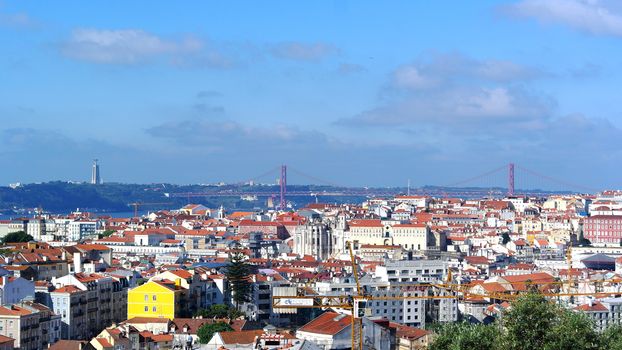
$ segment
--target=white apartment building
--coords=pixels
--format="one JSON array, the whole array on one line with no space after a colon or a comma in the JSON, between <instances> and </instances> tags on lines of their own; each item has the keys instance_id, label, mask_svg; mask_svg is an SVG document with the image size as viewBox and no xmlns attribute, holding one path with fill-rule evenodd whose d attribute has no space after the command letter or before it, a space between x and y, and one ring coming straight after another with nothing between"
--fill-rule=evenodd
<instances>
[{"instance_id":1,"label":"white apartment building","mask_svg":"<svg viewBox=\"0 0 622 350\"><path fill-rule=\"evenodd\" d=\"M609 326L622 324L622 298L605 298L598 301L588 300L588 303L581 305L576 308L577 311L581 311L585 313L593 320L596 330L601 331L605 330Z\"/></svg>"},{"instance_id":2,"label":"white apartment building","mask_svg":"<svg viewBox=\"0 0 622 350\"><path fill-rule=\"evenodd\" d=\"M85 238L97 238L97 234L99 229L101 229L101 224L97 221L77 220L69 223L68 228L68 234L69 240L74 241L78 241Z\"/></svg>"}]
</instances>

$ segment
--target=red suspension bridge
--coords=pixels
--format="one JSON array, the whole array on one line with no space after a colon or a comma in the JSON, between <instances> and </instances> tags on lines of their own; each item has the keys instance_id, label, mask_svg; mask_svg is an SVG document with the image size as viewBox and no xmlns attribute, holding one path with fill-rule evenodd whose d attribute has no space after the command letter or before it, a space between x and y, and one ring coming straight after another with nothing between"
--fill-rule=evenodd
<instances>
[{"instance_id":1,"label":"red suspension bridge","mask_svg":"<svg viewBox=\"0 0 622 350\"><path fill-rule=\"evenodd\" d=\"M284 210L287 206L287 197L321 196L326 197L385 197L403 194L442 196L450 195L461 197L488 196L516 196L520 195L535 196L551 193L566 193L571 192L595 193L599 190L545 175L513 163L510 163L469 178L440 186L428 186L411 190L410 188L383 188L349 187L309 175L286 165L282 165L251 179L238 183L237 187L201 192L186 192L170 193L169 197L220 197L243 196L270 197L278 201L278 207ZM293 190L288 190L288 170L298 178L298 183L311 183L322 186L319 190L301 190L299 186L291 186ZM257 185L261 180L266 178L276 180L267 186Z\"/></svg>"}]
</instances>

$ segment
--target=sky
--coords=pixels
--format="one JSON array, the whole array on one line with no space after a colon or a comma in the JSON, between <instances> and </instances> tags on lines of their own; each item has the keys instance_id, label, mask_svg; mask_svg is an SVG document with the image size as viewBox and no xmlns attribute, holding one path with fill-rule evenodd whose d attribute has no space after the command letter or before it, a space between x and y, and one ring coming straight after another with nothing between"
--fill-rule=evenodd
<instances>
[{"instance_id":1,"label":"sky","mask_svg":"<svg viewBox=\"0 0 622 350\"><path fill-rule=\"evenodd\" d=\"M103 180L130 183L201 183L245 181L282 164L328 183L358 186L405 186L410 179L412 186L452 184L513 162L518 167L593 189L622 188L619 172L622 155L622 106L619 102L622 65L622 2L595 0L432 1L184 1L60 1L49 2L0 0L0 156L3 162L0 185L56 180L89 180L92 158L100 159ZM290 182L315 182L309 180L290 172Z\"/></svg>"}]
</instances>

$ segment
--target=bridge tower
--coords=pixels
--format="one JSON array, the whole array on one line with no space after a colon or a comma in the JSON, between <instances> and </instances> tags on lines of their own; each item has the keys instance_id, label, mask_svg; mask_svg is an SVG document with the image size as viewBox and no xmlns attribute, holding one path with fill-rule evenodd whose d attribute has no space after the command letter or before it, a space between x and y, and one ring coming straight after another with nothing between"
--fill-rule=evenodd
<instances>
[{"instance_id":1,"label":"bridge tower","mask_svg":"<svg viewBox=\"0 0 622 350\"><path fill-rule=\"evenodd\" d=\"M514 163L509 163L508 166L508 196L512 196L514 195L515 187L515 178L514 167Z\"/></svg>"},{"instance_id":2,"label":"bridge tower","mask_svg":"<svg viewBox=\"0 0 622 350\"><path fill-rule=\"evenodd\" d=\"M287 209L286 196L287 171L287 166L282 164L281 168L280 185L280 198L279 209L283 211Z\"/></svg>"}]
</instances>

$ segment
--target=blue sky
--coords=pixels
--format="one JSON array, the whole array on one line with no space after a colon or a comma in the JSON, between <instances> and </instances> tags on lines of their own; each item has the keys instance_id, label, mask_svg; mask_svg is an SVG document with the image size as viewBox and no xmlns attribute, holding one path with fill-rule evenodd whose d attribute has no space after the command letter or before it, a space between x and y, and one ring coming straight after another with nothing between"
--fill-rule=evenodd
<instances>
[{"instance_id":1,"label":"blue sky","mask_svg":"<svg viewBox=\"0 0 622 350\"><path fill-rule=\"evenodd\" d=\"M615 1L577 0L518 0L510 1L394 1L381 4L371 1L263 1L189 2L139 1L59 1L44 4L34 1L1 1L0 11L0 154L6 166L0 174L0 183L88 179L91 158L100 158L104 181L195 183L245 180L283 163L309 174L338 184L387 186L402 185L449 184L510 162L548 175L593 188L620 187L618 165L622 157L621 109L618 101L622 62L622 4Z\"/></svg>"}]
</instances>

